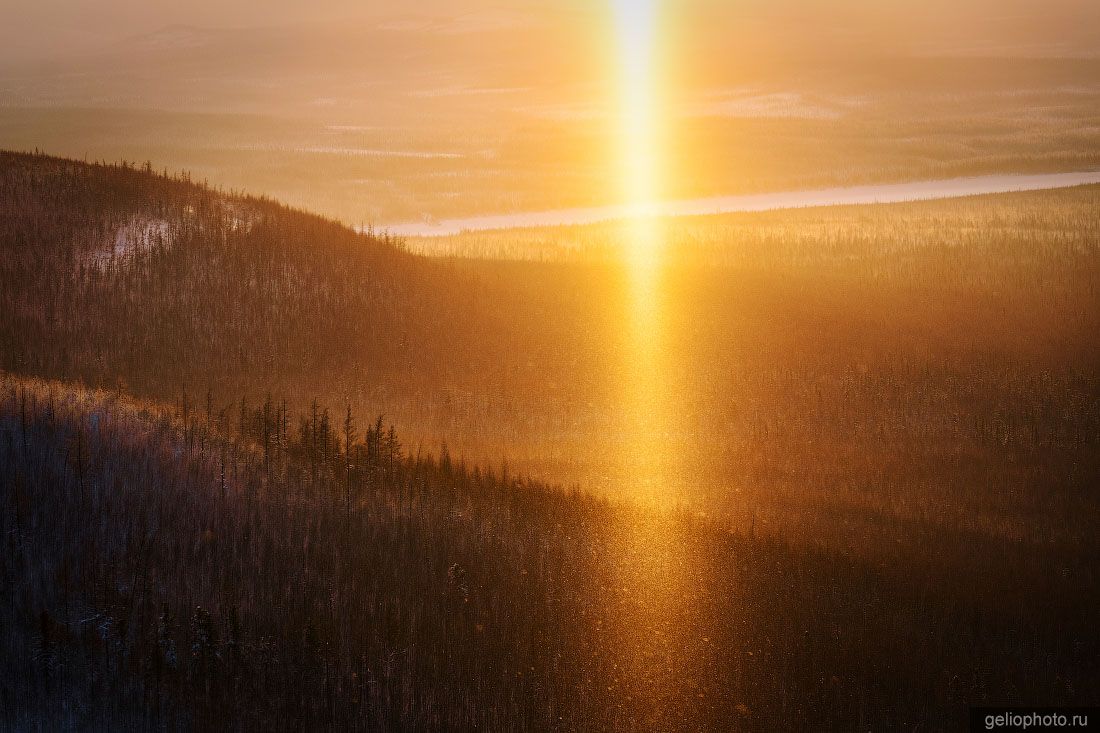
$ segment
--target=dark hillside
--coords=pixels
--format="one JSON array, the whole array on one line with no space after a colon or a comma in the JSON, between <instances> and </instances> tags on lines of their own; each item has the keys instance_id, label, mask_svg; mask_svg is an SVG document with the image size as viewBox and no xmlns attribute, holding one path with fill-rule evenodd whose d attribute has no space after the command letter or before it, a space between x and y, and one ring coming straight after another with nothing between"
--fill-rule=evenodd
<instances>
[{"instance_id":1,"label":"dark hillside","mask_svg":"<svg viewBox=\"0 0 1100 733\"><path fill-rule=\"evenodd\" d=\"M1042 604L1006 603L1003 596L968 600L969 589L949 579L896 581L857 560L721 530L693 516L613 505L469 467L451 458L409 454L389 430L308 415L294 420L268 404L247 415L245 434L231 438L201 415L51 383L4 378L0 391L0 728L9 729L211 730L394 729L665 730L949 729L958 727L968 703L1039 699L1054 704L1094 699L1100 692L1100 644L1090 604L1097 579L1093 575L1055 576Z\"/></svg>"},{"instance_id":2,"label":"dark hillside","mask_svg":"<svg viewBox=\"0 0 1100 733\"><path fill-rule=\"evenodd\" d=\"M361 366L363 383L374 384L404 371L412 363L435 363L439 353L451 353L459 346L449 337L469 300L444 268L403 253L389 239L356 234L347 227L264 200L221 194L191 183L125 167L88 165L43 157L0 154L0 251L3 255L3 366L27 372L106 385L121 377L139 394L171 394L188 384L198 391L212 386L219 394L253 390L278 379L285 386L306 375L346 373L352 360ZM437 353L418 351L431 343Z\"/></svg>"}]
</instances>

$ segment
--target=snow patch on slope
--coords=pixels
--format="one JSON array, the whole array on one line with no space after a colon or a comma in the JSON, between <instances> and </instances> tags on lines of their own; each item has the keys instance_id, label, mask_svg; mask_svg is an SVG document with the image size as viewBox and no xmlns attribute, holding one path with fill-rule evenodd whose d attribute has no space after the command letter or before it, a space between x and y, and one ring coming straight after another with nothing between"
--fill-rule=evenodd
<instances>
[{"instance_id":1,"label":"snow patch on slope","mask_svg":"<svg viewBox=\"0 0 1100 733\"><path fill-rule=\"evenodd\" d=\"M126 223L119 227L114 236L103 247L92 252L88 261L91 266L100 269L106 269L114 262L130 259L137 255L151 251L158 247L169 247L172 243L172 233L170 223L163 219L133 217Z\"/></svg>"}]
</instances>

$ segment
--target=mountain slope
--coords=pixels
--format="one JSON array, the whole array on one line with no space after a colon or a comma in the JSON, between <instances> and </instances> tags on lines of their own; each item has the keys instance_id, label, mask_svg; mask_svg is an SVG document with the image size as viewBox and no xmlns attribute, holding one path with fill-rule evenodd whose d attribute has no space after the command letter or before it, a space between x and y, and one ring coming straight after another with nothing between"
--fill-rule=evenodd
<instances>
[{"instance_id":1,"label":"mountain slope","mask_svg":"<svg viewBox=\"0 0 1100 733\"><path fill-rule=\"evenodd\" d=\"M384 237L356 234L349 228L263 200L225 195L191 184L124 167L92 166L41 157L0 154L0 277L3 283L0 324L1 366L20 372L113 386L120 377L137 394L169 396L188 388L199 394L211 389L217 402L247 393L257 400L266 390L286 395L317 394L316 385L326 385L322 397L333 402L370 401L407 416L417 401L440 401L440 394L416 395L445 369L459 382L500 375L500 352L523 345L510 311L515 294L489 291L481 280L446 264L408 255Z\"/></svg>"}]
</instances>

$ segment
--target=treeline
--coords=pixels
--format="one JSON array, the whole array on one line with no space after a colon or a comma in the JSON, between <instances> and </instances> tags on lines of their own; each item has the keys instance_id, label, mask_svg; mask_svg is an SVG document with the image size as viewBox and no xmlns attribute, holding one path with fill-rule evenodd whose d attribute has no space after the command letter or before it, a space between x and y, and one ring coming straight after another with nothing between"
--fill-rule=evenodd
<instances>
[{"instance_id":1,"label":"treeline","mask_svg":"<svg viewBox=\"0 0 1100 733\"><path fill-rule=\"evenodd\" d=\"M523 599L550 602L535 586L539 564L561 552L558 541L583 542L602 505L442 456L408 454L379 419L361 428L350 412L336 426L323 410L294 417L273 402L241 410L229 433L183 399L172 409L138 403L117 394L74 391L59 384L6 380L0 412L4 554L0 684L0 726L120 729L346 729L551 727L553 691L546 685L566 684L572 672L546 668L553 660L535 652L536 637L561 646L567 615L526 606ZM562 574L553 580L559 590L576 580Z\"/></svg>"},{"instance_id":2,"label":"treeline","mask_svg":"<svg viewBox=\"0 0 1100 733\"><path fill-rule=\"evenodd\" d=\"M891 580L889 574L839 554L811 552L774 539L726 531L694 515L614 505L452 459L407 451L384 423L312 411L290 414L276 397L223 419L183 398L170 407L105 393L5 377L0 392L0 726L6 729L247 730L347 729L674 730L954 727L969 704L1006 699L1068 704L1100 693L1100 644L1087 598L1095 598L1095 578L1054 576L1041 604L1006 602L1005 595L972 596L952 578Z\"/></svg>"}]
</instances>

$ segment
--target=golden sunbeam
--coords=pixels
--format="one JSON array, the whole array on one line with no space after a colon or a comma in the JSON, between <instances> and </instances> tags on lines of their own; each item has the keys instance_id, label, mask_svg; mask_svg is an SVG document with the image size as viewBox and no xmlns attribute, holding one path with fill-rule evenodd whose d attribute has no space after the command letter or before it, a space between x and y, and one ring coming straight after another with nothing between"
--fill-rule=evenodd
<instances>
[{"instance_id":1,"label":"golden sunbeam","mask_svg":"<svg viewBox=\"0 0 1100 733\"><path fill-rule=\"evenodd\" d=\"M657 242L650 224L654 206L659 196L659 137L657 129L656 56L658 21L658 0L615 0L614 10L618 41L619 95L619 133L623 197L631 213L630 230L628 234L629 257L636 265L651 269L657 254Z\"/></svg>"},{"instance_id":2,"label":"golden sunbeam","mask_svg":"<svg viewBox=\"0 0 1100 733\"><path fill-rule=\"evenodd\" d=\"M654 123L655 109L655 61L657 18L657 0L616 0L615 12L618 35L622 126L624 154L623 177L627 184L628 203L640 207L650 204L656 192L655 137Z\"/></svg>"},{"instance_id":3,"label":"golden sunbeam","mask_svg":"<svg viewBox=\"0 0 1100 733\"><path fill-rule=\"evenodd\" d=\"M670 315L666 295L662 227L655 213L662 181L657 62L659 4L656 0L614 0L618 46L619 124L618 133L622 194L630 215L622 223L623 263L626 288L621 408L623 429L622 474L633 488L633 496L644 504L624 526L617 540L616 678L613 693L619 707L619 717L633 729L677 729L693 718L700 689L690 670L676 663L677 651L699 636L691 609L684 601L691 589L686 570L691 563L673 522L659 520L651 512L653 506L667 506L678 499L675 450L670 443L671 406L675 404L669 349Z\"/></svg>"},{"instance_id":4,"label":"golden sunbeam","mask_svg":"<svg viewBox=\"0 0 1100 733\"><path fill-rule=\"evenodd\" d=\"M622 192L631 214L623 223L622 238L628 288L629 339L624 359L624 415L631 445L626 459L641 494L650 499L662 499L661 440L664 424L661 413L665 402L662 355L664 310L661 305L661 238L653 207L659 196L659 136L657 132L656 54L658 27L658 0L615 0L614 9L618 54L620 169Z\"/></svg>"}]
</instances>

